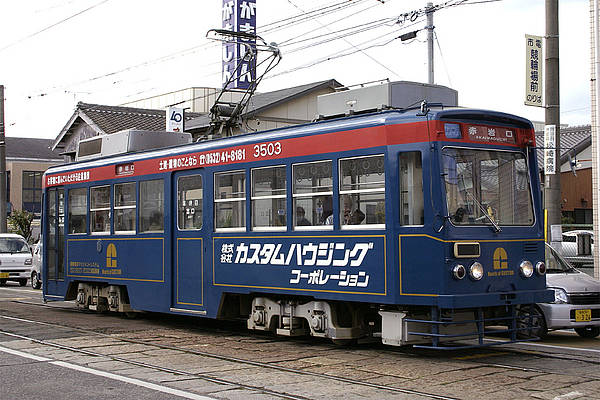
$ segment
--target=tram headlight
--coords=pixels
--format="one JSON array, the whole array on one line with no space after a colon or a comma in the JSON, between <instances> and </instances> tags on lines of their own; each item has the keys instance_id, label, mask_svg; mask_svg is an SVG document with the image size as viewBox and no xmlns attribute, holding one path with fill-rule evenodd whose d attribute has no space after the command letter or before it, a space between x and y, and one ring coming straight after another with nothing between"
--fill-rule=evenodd
<instances>
[{"instance_id":1,"label":"tram headlight","mask_svg":"<svg viewBox=\"0 0 600 400\"><path fill-rule=\"evenodd\" d=\"M475 262L470 266L469 271L470 278L477 281L481 279L483 279L482 278L484 274L483 266L480 262Z\"/></svg>"},{"instance_id":2,"label":"tram headlight","mask_svg":"<svg viewBox=\"0 0 600 400\"><path fill-rule=\"evenodd\" d=\"M464 266L460 264L459 264L455 266L452 271L453 277L458 280L459 280L463 279L466 275L466 270Z\"/></svg>"},{"instance_id":3,"label":"tram headlight","mask_svg":"<svg viewBox=\"0 0 600 400\"><path fill-rule=\"evenodd\" d=\"M546 271L546 267L544 262L541 261L536 264L536 272L540 275L545 275Z\"/></svg>"},{"instance_id":4,"label":"tram headlight","mask_svg":"<svg viewBox=\"0 0 600 400\"><path fill-rule=\"evenodd\" d=\"M526 260L525 260L523 261L522 261L519 267L521 275L525 278L529 278L533 275L534 269L533 265L530 261Z\"/></svg>"}]
</instances>

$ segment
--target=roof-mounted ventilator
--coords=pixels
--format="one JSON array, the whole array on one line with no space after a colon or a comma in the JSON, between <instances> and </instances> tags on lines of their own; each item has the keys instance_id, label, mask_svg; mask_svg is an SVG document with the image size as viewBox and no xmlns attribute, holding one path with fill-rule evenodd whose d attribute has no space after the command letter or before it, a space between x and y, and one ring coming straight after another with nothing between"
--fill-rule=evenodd
<instances>
[{"instance_id":1,"label":"roof-mounted ventilator","mask_svg":"<svg viewBox=\"0 0 600 400\"><path fill-rule=\"evenodd\" d=\"M241 116L258 85L267 73L271 71L281 61L281 52L275 43L268 44L258 35L221 29L212 29L207 32L206 38L213 40L220 41L224 43L240 45L245 49L242 61L246 62L255 71L249 71L251 76L255 76L246 89L230 88L232 82L239 77L243 63L238 62L235 70L226 82L210 111L211 115L210 127L207 134L216 137L232 135L234 128L241 126ZM223 100L229 94L231 98L241 95L237 102ZM258 57L261 52L270 54L259 63ZM258 69L262 64L266 65L262 73L258 76Z\"/></svg>"}]
</instances>

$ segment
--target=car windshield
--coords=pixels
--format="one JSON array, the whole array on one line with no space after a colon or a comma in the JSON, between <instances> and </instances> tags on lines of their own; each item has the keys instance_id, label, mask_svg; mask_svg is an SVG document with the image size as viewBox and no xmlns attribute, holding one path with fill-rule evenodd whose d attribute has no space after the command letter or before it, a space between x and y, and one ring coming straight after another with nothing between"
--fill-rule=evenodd
<instances>
[{"instance_id":1,"label":"car windshield","mask_svg":"<svg viewBox=\"0 0 600 400\"><path fill-rule=\"evenodd\" d=\"M546 272L550 274L563 273L575 273L578 271L574 268L565 260L550 246L546 244L545 254Z\"/></svg>"},{"instance_id":2,"label":"car windshield","mask_svg":"<svg viewBox=\"0 0 600 400\"><path fill-rule=\"evenodd\" d=\"M0 238L0 253L29 253L30 251L29 247L27 243L24 239L16 238Z\"/></svg>"},{"instance_id":3,"label":"car windshield","mask_svg":"<svg viewBox=\"0 0 600 400\"><path fill-rule=\"evenodd\" d=\"M523 153L518 152L500 151L445 147L442 151L444 177L449 217L454 225L488 225L501 226L514 225L529 226L533 224L534 218L527 163Z\"/></svg>"}]
</instances>

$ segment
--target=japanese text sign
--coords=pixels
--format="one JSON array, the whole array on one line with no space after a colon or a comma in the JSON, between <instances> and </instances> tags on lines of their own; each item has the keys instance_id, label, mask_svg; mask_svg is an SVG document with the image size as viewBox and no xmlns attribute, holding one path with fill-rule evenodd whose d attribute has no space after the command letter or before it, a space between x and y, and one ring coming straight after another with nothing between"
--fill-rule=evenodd
<instances>
[{"instance_id":1,"label":"japanese text sign","mask_svg":"<svg viewBox=\"0 0 600 400\"><path fill-rule=\"evenodd\" d=\"M233 75L233 80L228 84L227 89L235 88L248 89L256 77L256 57L249 57L248 52L250 48L255 49L255 40L241 38L237 38L229 42L224 42L222 52L222 77L223 85L225 85ZM222 28L225 30L252 34L256 34L256 0L223 0L222 13Z\"/></svg>"},{"instance_id":2,"label":"japanese text sign","mask_svg":"<svg viewBox=\"0 0 600 400\"><path fill-rule=\"evenodd\" d=\"M546 125L544 131L544 173L547 175L556 174L556 125Z\"/></svg>"},{"instance_id":3,"label":"japanese text sign","mask_svg":"<svg viewBox=\"0 0 600 400\"><path fill-rule=\"evenodd\" d=\"M526 86L525 91L525 105L543 107L542 97L543 81L542 67L543 63L543 38L539 36L526 35L526 58L525 56L526 65L525 72L526 70L525 82Z\"/></svg>"}]
</instances>

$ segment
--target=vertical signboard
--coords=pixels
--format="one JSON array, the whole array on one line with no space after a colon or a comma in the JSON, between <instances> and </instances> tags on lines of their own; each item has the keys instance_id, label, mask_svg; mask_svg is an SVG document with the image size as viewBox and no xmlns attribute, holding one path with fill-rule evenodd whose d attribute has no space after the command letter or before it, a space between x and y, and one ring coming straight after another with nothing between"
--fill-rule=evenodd
<instances>
[{"instance_id":1,"label":"vertical signboard","mask_svg":"<svg viewBox=\"0 0 600 400\"><path fill-rule=\"evenodd\" d=\"M166 132L183 132L184 128L184 109L175 107L167 107L166 114Z\"/></svg>"},{"instance_id":2,"label":"vertical signboard","mask_svg":"<svg viewBox=\"0 0 600 400\"><path fill-rule=\"evenodd\" d=\"M526 75L525 80L526 84L525 93L525 105L543 107L542 97L543 79L542 71L543 59L543 54L542 50L543 38L539 36L525 35L526 41L526 55L525 59L526 63Z\"/></svg>"},{"instance_id":3,"label":"vertical signboard","mask_svg":"<svg viewBox=\"0 0 600 400\"><path fill-rule=\"evenodd\" d=\"M556 154L556 125L546 125L544 131L544 171L545 175L552 175L556 173L556 163L557 159Z\"/></svg>"},{"instance_id":4,"label":"vertical signboard","mask_svg":"<svg viewBox=\"0 0 600 400\"><path fill-rule=\"evenodd\" d=\"M242 89L247 89L255 79L256 75L256 59L248 56L249 48L255 49L255 40L234 37L231 43L223 43L222 54L222 80L224 87L233 75L233 80L224 88L229 89L237 88ZM245 33L256 34L256 0L223 0L222 15L222 28L229 31Z\"/></svg>"}]
</instances>

